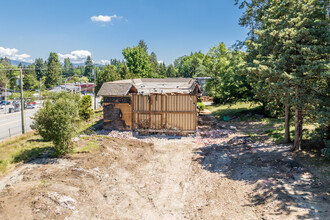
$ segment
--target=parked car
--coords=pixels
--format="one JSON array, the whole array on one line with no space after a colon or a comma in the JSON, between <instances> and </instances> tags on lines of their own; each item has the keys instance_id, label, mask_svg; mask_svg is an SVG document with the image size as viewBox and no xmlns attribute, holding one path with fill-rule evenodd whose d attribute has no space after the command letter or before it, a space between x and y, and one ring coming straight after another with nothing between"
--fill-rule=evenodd
<instances>
[{"instance_id":1,"label":"parked car","mask_svg":"<svg viewBox=\"0 0 330 220\"><path fill-rule=\"evenodd\" d=\"M34 105L30 103L26 104L25 107L27 109L31 109L36 108L36 105Z\"/></svg>"},{"instance_id":2,"label":"parked car","mask_svg":"<svg viewBox=\"0 0 330 220\"><path fill-rule=\"evenodd\" d=\"M8 101L2 100L0 103L0 105L10 105L10 101Z\"/></svg>"}]
</instances>

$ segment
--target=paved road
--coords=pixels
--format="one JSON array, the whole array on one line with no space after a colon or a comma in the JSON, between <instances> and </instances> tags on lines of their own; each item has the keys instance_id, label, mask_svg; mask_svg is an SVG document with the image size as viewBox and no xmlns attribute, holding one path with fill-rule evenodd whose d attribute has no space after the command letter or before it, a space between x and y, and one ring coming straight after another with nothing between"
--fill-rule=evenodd
<instances>
[{"instance_id":1,"label":"paved road","mask_svg":"<svg viewBox=\"0 0 330 220\"><path fill-rule=\"evenodd\" d=\"M7 114L4 114L4 108L0 110L0 140L7 138L11 136L18 135L22 133L21 122L21 112L9 113L8 112L9 106L7 106ZM28 109L24 110L25 126L25 131L29 131L31 130L30 125L31 125L33 120L29 117L33 116L35 112L40 108L38 107L39 108L33 109ZM101 97L97 97L97 107L101 106L100 105ZM92 108L94 108L94 99L92 96ZM39 107L41 104L38 104Z\"/></svg>"},{"instance_id":2,"label":"paved road","mask_svg":"<svg viewBox=\"0 0 330 220\"><path fill-rule=\"evenodd\" d=\"M22 131L21 126L21 112L10 113L4 114L4 110L0 110L0 140L1 140L10 136L21 134ZM27 131L31 130L30 125L32 124L32 120L30 117L34 115L38 108L34 109L28 109L24 110L24 112L25 130Z\"/></svg>"}]
</instances>

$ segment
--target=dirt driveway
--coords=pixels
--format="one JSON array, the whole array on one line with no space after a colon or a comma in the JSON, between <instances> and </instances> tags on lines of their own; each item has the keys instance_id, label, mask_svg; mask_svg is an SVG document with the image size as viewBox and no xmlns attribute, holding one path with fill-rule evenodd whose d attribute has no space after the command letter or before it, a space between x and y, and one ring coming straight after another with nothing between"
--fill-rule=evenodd
<instances>
[{"instance_id":1,"label":"dirt driveway","mask_svg":"<svg viewBox=\"0 0 330 220\"><path fill-rule=\"evenodd\" d=\"M249 138L233 134L228 137L216 139L208 145L195 138L183 138L165 139L157 138L149 139L147 144L144 140L111 138L104 136L90 137L102 147L90 153L83 153L60 159L40 158L24 165L0 179L0 219L192 219L289 219L302 218L327 219L329 215L329 188L315 179L312 174L290 156L285 146L272 146L254 142ZM87 144L82 140L77 144L82 145Z\"/></svg>"}]
</instances>

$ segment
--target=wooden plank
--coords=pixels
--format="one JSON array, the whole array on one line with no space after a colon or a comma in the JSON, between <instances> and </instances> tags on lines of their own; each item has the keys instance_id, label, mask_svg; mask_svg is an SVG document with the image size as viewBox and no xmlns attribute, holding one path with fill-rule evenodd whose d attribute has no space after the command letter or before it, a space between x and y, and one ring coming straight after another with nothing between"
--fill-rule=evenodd
<instances>
[{"instance_id":1,"label":"wooden plank","mask_svg":"<svg viewBox=\"0 0 330 220\"><path fill-rule=\"evenodd\" d=\"M131 98L132 99L131 108L132 114L131 112L132 116L132 125L131 129L134 129L134 111L133 113L134 106L135 100L134 102L135 97L134 93Z\"/></svg>"},{"instance_id":2,"label":"wooden plank","mask_svg":"<svg viewBox=\"0 0 330 220\"><path fill-rule=\"evenodd\" d=\"M140 117L138 113L136 114L137 120L137 126L136 127L138 130L139 126L140 120L139 122L140 118L139 120ZM141 108L140 107L140 96L137 96L137 109Z\"/></svg>"},{"instance_id":3,"label":"wooden plank","mask_svg":"<svg viewBox=\"0 0 330 220\"><path fill-rule=\"evenodd\" d=\"M163 95L159 96L161 97L161 128L162 130L164 126L163 125Z\"/></svg>"},{"instance_id":4,"label":"wooden plank","mask_svg":"<svg viewBox=\"0 0 330 220\"><path fill-rule=\"evenodd\" d=\"M167 113L168 105L167 107L168 102L167 98L168 100L168 96L166 94L165 96L165 106L166 110L165 110ZM167 122L168 124L167 119L167 115L168 115L166 112L165 117L165 126L166 130L168 127Z\"/></svg>"},{"instance_id":5,"label":"wooden plank","mask_svg":"<svg viewBox=\"0 0 330 220\"><path fill-rule=\"evenodd\" d=\"M149 130L151 127L151 107L152 97L150 94L149 99Z\"/></svg>"}]
</instances>

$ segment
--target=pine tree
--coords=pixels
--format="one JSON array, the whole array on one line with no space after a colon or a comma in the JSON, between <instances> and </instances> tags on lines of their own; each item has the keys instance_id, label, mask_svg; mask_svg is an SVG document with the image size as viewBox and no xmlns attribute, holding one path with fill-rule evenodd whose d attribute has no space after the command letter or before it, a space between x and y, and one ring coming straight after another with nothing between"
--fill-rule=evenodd
<instances>
[{"instance_id":1,"label":"pine tree","mask_svg":"<svg viewBox=\"0 0 330 220\"><path fill-rule=\"evenodd\" d=\"M26 90L33 90L39 87L39 82L37 80L35 68L35 66L36 65L32 64L28 66L28 69L23 69L23 76L24 74L23 81L23 89Z\"/></svg>"},{"instance_id":2,"label":"pine tree","mask_svg":"<svg viewBox=\"0 0 330 220\"><path fill-rule=\"evenodd\" d=\"M91 60L91 56L88 56L85 62L85 67L84 76L88 77L92 77L93 63L92 58Z\"/></svg>"},{"instance_id":3,"label":"pine tree","mask_svg":"<svg viewBox=\"0 0 330 220\"><path fill-rule=\"evenodd\" d=\"M45 60L44 62L42 58L37 58L34 63L35 65L35 69L37 80L39 80L43 77L46 76L47 71L46 67L47 69L47 63Z\"/></svg>"},{"instance_id":4,"label":"pine tree","mask_svg":"<svg viewBox=\"0 0 330 220\"><path fill-rule=\"evenodd\" d=\"M162 78L166 76L166 66L164 62L161 62L159 65L159 74L158 72L160 78L161 76Z\"/></svg>"},{"instance_id":5,"label":"pine tree","mask_svg":"<svg viewBox=\"0 0 330 220\"><path fill-rule=\"evenodd\" d=\"M139 47L143 49L147 54L148 52L148 47L145 41L144 40L140 40L138 46Z\"/></svg>"},{"instance_id":6,"label":"pine tree","mask_svg":"<svg viewBox=\"0 0 330 220\"><path fill-rule=\"evenodd\" d=\"M166 73L166 77L176 77L177 73L177 71L173 65L172 64L168 66L167 69Z\"/></svg>"},{"instance_id":7,"label":"pine tree","mask_svg":"<svg viewBox=\"0 0 330 220\"><path fill-rule=\"evenodd\" d=\"M153 71L155 75L159 74L159 67L156 54L153 52L152 51L149 57L152 67Z\"/></svg>"},{"instance_id":8,"label":"pine tree","mask_svg":"<svg viewBox=\"0 0 330 220\"><path fill-rule=\"evenodd\" d=\"M286 129L286 140L288 142L290 105L295 108L295 134L294 149L301 149L303 117L306 116L306 111L318 102L318 96L324 92L326 87L325 82L329 81L328 56L327 52L329 49L327 45L330 36L327 33L328 25L326 18L325 2L320 0L270 0L261 18L259 16L259 29L254 31L254 37L247 41L248 53L249 75L254 83L254 88L258 96L271 103L285 105L286 121L285 125Z\"/></svg>"},{"instance_id":9,"label":"pine tree","mask_svg":"<svg viewBox=\"0 0 330 220\"><path fill-rule=\"evenodd\" d=\"M48 59L47 66L47 74L45 82L45 86L48 88L50 88L54 86L60 82L61 76L61 66L57 53L53 52L51 52Z\"/></svg>"},{"instance_id":10,"label":"pine tree","mask_svg":"<svg viewBox=\"0 0 330 220\"><path fill-rule=\"evenodd\" d=\"M70 60L69 58L65 58L64 61L64 65L63 69L64 67L63 73L64 77L70 77L74 75L74 69L73 65Z\"/></svg>"}]
</instances>

